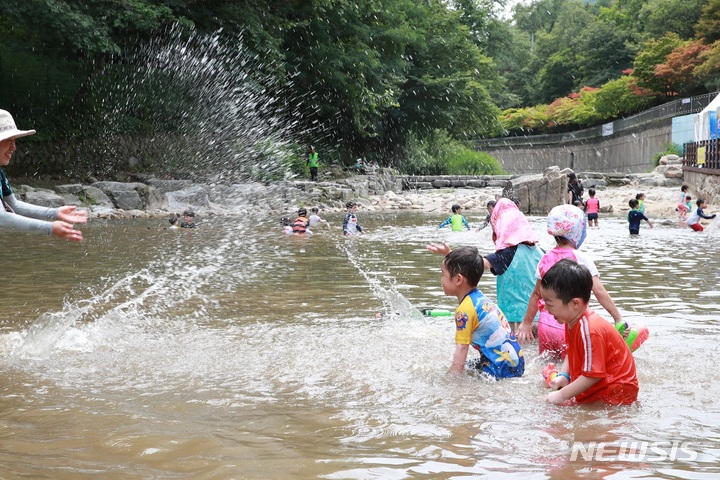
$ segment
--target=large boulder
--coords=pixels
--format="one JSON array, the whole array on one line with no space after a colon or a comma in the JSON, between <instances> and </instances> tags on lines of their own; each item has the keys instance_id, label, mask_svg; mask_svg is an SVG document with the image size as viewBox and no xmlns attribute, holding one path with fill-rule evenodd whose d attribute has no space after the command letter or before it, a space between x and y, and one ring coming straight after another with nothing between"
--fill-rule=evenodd
<instances>
[{"instance_id":1,"label":"large boulder","mask_svg":"<svg viewBox=\"0 0 720 480\"><path fill-rule=\"evenodd\" d=\"M139 182L124 182L102 181L93 183L92 187L99 189L109 197L116 208L126 210L142 210L165 209L168 205L165 197L156 187Z\"/></svg>"},{"instance_id":2,"label":"large boulder","mask_svg":"<svg viewBox=\"0 0 720 480\"><path fill-rule=\"evenodd\" d=\"M546 214L554 207L564 202L567 189L567 176L562 174L557 166L547 168L542 174L525 175L511 179L503 190L503 196L520 200L520 210L526 213L537 214Z\"/></svg>"},{"instance_id":3,"label":"large boulder","mask_svg":"<svg viewBox=\"0 0 720 480\"><path fill-rule=\"evenodd\" d=\"M185 189L166 193L169 209L172 211L176 211L183 210L187 208L203 209L211 207L208 193L203 186L196 185Z\"/></svg>"},{"instance_id":4,"label":"large boulder","mask_svg":"<svg viewBox=\"0 0 720 480\"><path fill-rule=\"evenodd\" d=\"M112 209L114 206L112 201L103 191L98 188L90 186L84 186L80 195L85 198L86 202L90 204L92 210L101 209Z\"/></svg>"},{"instance_id":5,"label":"large boulder","mask_svg":"<svg viewBox=\"0 0 720 480\"><path fill-rule=\"evenodd\" d=\"M682 165L683 161L683 159L677 155L673 154L668 154L670 155L665 155L661 157L658 163L660 165Z\"/></svg>"},{"instance_id":6,"label":"large boulder","mask_svg":"<svg viewBox=\"0 0 720 480\"><path fill-rule=\"evenodd\" d=\"M194 184L188 180L165 180L153 178L149 179L145 180L144 184L145 183L156 188L159 192L164 193L181 190L191 187Z\"/></svg>"},{"instance_id":7,"label":"large boulder","mask_svg":"<svg viewBox=\"0 0 720 480\"><path fill-rule=\"evenodd\" d=\"M65 198L54 191L46 189L36 189L29 186L21 196L22 199L28 203L45 207L55 208L69 204L80 205L80 201L76 198L67 203Z\"/></svg>"}]
</instances>

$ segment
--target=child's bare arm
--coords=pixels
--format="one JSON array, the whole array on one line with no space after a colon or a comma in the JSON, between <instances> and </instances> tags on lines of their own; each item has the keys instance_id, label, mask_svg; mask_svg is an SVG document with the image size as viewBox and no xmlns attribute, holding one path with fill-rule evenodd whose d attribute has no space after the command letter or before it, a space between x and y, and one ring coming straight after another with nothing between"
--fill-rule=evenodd
<instances>
[{"instance_id":1,"label":"child's bare arm","mask_svg":"<svg viewBox=\"0 0 720 480\"><path fill-rule=\"evenodd\" d=\"M532 333L532 322L538 310L538 302L540 298L540 280L537 280L535 287L529 299L527 309L516 335L518 339L521 343L532 341L534 337Z\"/></svg>"},{"instance_id":2,"label":"child's bare arm","mask_svg":"<svg viewBox=\"0 0 720 480\"><path fill-rule=\"evenodd\" d=\"M592 291L598 301L601 305L613 318L616 324L623 321L621 313L615 304L610 295L605 288L598 276L593 276L593 280Z\"/></svg>"},{"instance_id":3,"label":"child's bare arm","mask_svg":"<svg viewBox=\"0 0 720 480\"><path fill-rule=\"evenodd\" d=\"M453 363L449 373L459 374L463 373L466 360L469 349L469 345L456 344L456 347L453 359Z\"/></svg>"},{"instance_id":4,"label":"child's bare arm","mask_svg":"<svg viewBox=\"0 0 720 480\"><path fill-rule=\"evenodd\" d=\"M558 405L567 401L579 394L586 391L596 383L602 379L598 377L587 377L582 375L564 387L547 395L546 400L548 403L552 403Z\"/></svg>"}]
</instances>

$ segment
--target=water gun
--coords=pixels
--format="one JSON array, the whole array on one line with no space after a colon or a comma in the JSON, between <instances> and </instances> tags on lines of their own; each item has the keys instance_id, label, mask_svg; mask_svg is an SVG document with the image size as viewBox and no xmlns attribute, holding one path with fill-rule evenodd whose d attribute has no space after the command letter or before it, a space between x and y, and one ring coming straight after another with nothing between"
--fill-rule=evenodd
<instances>
[{"instance_id":1,"label":"water gun","mask_svg":"<svg viewBox=\"0 0 720 480\"><path fill-rule=\"evenodd\" d=\"M649 336L649 329L643 325L637 325L630 327L626 322L622 322L615 325L617 330L624 338L632 353L641 346ZM625 336L625 331L628 331L627 336Z\"/></svg>"},{"instance_id":2,"label":"water gun","mask_svg":"<svg viewBox=\"0 0 720 480\"><path fill-rule=\"evenodd\" d=\"M435 317L448 316L452 316L454 312L445 310L427 309L422 309L421 312L424 316Z\"/></svg>"},{"instance_id":3,"label":"water gun","mask_svg":"<svg viewBox=\"0 0 720 480\"><path fill-rule=\"evenodd\" d=\"M551 383L553 379L557 376L558 372L556 368L554 363L550 363L542 369L542 375L547 386L551 388Z\"/></svg>"}]
</instances>

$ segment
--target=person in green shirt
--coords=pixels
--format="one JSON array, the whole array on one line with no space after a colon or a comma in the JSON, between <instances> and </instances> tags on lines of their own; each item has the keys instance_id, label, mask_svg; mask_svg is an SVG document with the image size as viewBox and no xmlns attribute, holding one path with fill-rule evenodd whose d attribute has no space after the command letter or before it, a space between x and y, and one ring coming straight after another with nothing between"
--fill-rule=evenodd
<instances>
[{"instance_id":1,"label":"person in green shirt","mask_svg":"<svg viewBox=\"0 0 720 480\"><path fill-rule=\"evenodd\" d=\"M451 216L439 225L438 228L442 228L448 225L452 225L452 231L462 231L464 225L469 231L470 226L465 217L461 215L462 208L459 204L454 204L451 208L453 215Z\"/></svg>"},{"instance_id":2,"label":"person in green shirt","mask_svg":"<svg viewBox=\"0 0 720 480\"><path fill-rule=\"evenodd\" d=\"M310 150L307 154L307 159L306 164L309 168L312 181L318 181L318 169L319 165L318 154L314 146L310 146Z\"/></svg>"}]
</instances>

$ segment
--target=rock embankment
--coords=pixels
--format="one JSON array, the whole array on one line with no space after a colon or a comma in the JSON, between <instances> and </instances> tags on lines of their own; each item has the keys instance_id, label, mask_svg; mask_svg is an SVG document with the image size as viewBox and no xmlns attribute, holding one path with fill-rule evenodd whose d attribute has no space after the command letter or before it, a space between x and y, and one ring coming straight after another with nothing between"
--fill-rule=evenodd
<instances>
[{"instance_id":1,"label":"rock embankment","mask_svg":"<svg viewBox=\"0 0 720 480\"><path fill-rule=\"evenodd\" d=\"M448 212L453 204L461 204L468 213L484 214L487 202L499 195L515 196L520 199L522 209L528 213L541 214L564 200L567 170L552 167L541 175L458 177L403 177L383 169L372 175L358 175L330 181L314 182L303 180L290 180L265 184L250 182L234 184L196 183L186 180L170 180L136 175L128 182L94 182L89 185L75 184L59 185L50 190L21 185L14 190L26 202L46 206L76 205L88 210L92 218L113 218L160 217L190 208L203 215L229 215L250 214L259 211L282 215L304 207L318 206L325 211L343 211L346 201L357 200L366 211L386 211L410 209L431 212ZM662 160L660 166L649 174L627 174L578 172L586 190L595 188L605 214L624 215L628 210L628 200L641 192L646 194L649 216L672 218L682 182L682 170L676 157ZM699 196L691 190L693 198Z\"/></svg>"}]
</instances>

